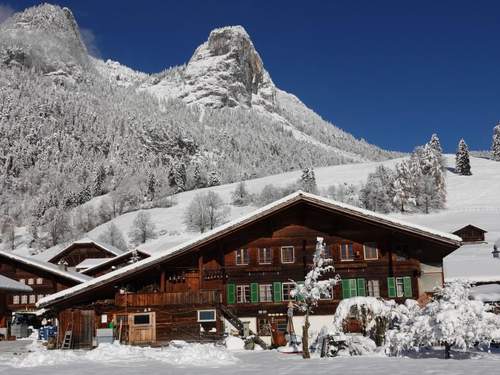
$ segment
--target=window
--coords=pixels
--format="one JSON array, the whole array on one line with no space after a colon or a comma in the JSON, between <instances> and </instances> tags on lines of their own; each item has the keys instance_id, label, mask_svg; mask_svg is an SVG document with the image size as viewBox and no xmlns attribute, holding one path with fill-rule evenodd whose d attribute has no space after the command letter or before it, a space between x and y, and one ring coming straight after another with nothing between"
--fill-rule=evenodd
<instances>
[{"instance_id":1,"label":"window","mask_svg":"<svg viewBox=\"0 0 500 375\"><path fill-rule=\"evenodd\" d=\"M251 299L250 294L250 289L249 285L237 285L236 289L237 293L237 303L249 303Z\"/></svg>"},{"instance_id":2,"label":"window","mask_svg":"<svg viewBox=\"0 0 500 375\"><path fill-rule=\"evenodd\" d=\"M20 302L20 296L18 295L14 295L13 298L13 304L19 304Z\"/></svg>"},{"instance_id":3,"label":"window","mask_svg":"<svg viewBox=\"0 0 500 375\"><path fill-rule=\"evenodd\" d=\"M150 324L150 315L148 314L137 314L133 316L133 321L134 325L146 325Z\"/></svg>"},{"instance_id":4,"label":"window","mask_svg":"<svg viewBox=\"0 0 500 375\"><path fill-rule=\"evenodd\" d=\"M396 296L399 297L403 297L404 295L404 280L402 277L398 277L397 279L396 277Z\"/></svg>"},{"instance_id":5,"label":"window","mask_svg":"<svg viewBox=\"0 0 500 375\"><path fill-rule=\"evenodd\" d=\"M32 304L36 303L36 295L29 295L29 303Z\"/></svg>"},{"instance_id":6,"label":"window","mask_svg":"<svg viewBox=\"0 0 500 375\"><path fill-rule=\"evenodd\" d=\"M282 300L285 301L289 301L295 299L289 295L294 288L294 284L289 282L285 282L287 283L282 283Z\"/></svg>"},{"instance_id":7,"label":"window","mask_svg":"<svg viewBox=\"0 0 500 375\"><path fill-rule=\"evenodd\" d=\"M27 304L28 302L28 296L26 295L22 295L21 298L21 304Z\"/></svg>"},{"instance_id":8,"label":"window","mask_svg":"<svg viewBox=\"0 0 500 375\"><path fill-rule=\"evenodd\" d=\"M351 243L343 243L340 245L341 249L341 253L340 255L341 261L350 261L354 260L354 255L353 244Z\"/></svg>"},{"instance_id":9,"label":"window","mask_svg":"<svg viewBox=\"0 0 500 375\"><path fill-rule=\"evenodd\" d=\"M364 246L364 256L365 260L377 260L378 258L378 253L377 244L372 242L373 243L365 243Z\"/></svg>"},{"instance_id":10,"label":"window","mask_svg":"<svg viewBox=\"0 0 500 375\"><path fill-rule=\"evenodd\" d=\"M272 262L272 249L270 248L259 248L259 254L258 252L259 260L259 264L271 264Z\"/></svg>"},{"instance_id":11,"label":"window","mask_svg":"<svg viewBox=\"0 0 500 375\"><path fill-rule=\"evenodd\" d=\"M197 313L198 318L198 322L215 322L216 320L216 310L198 310Z\"/></svg>"},{"instance_id":12,"label":"window","mask_svg":"<svg viewBox=\"0 0 500 375\"><path fill-rule=\"evenodd\" d=\"M34 285L34 279L33 278L29 278L28 281L28 285Z\"/></svg>"},{"instance_id":13,"label":"window","mask_svg":"<svg viewBox=\"0 0 500 375\"><path fill-rule=\"evenodd\" d=\"M368 280L367 284L367 288L368 296L375 297L380 297L380 293L379 282L378 280Z\"/></svg>"},{"instance_id":14,"label":"window","mask_svg":"<svg viewBox=\"0 0 500 375\"><path fill-rule=\"evenodd\" d=\"M294 263L295 259L294 254L294 247L292 246L283 246L285 247L281 247L281 262L284 263Z\"/></svg>"},{"instance_id":15,"label":"window","mask_svg":"<svg viewBox=\"0 0 500 375\"><path fill-rule=\"evenodd\" d=\"M248 265L249 263L249 254L248 249L240 249L236 251L236 265Z\"/></svg>"},{"instance_id":16,"label":"window","mask_svg":"<svg viewBox=\"0 0 500 375\"><path fill-rule=\"evenodd\" d=\"M359 296L366 296L366 280L363 278L359 278L357 279L342 279L341 283L342 285L342 298L349 298Z\"/></svg>"},{"instance_id":17,"label":"window","mask_svg":"<svg viewBox=\"0 0 500 375\"><path fill-rule=\"evenodd\" d=\"M259 287L259 291L260 301L263 302L272 302L273 300L272 288L272 284L260 284Z\"/></svg>"},{"instance_id":18,"label":"window","mask_svg":"<svg viewBox=\"0 0 500 375\"><path fill-rule=\"evenodd\" d=\"M37 278L36 280L36 284L39 285L43 284L43 278Z\"/></svg>"},{"instance_id":19,"label":"window","mask_svg":"<svg viewBox=\"0 0 500 375\"><path fill-rule=\"evenodd\" d=\"M19 279L19 282L25 284L26 282L26 280L24 279Z\"/></svg>"},{"instance_id":20,"label":"window","mask_svg":"<svg viewBox=\"0 0 500 375\"><path fill-rule=\"evenodd\" d=\"M37 300L39 301L45 296L43 294L39 294L37 297Z\"/></svg>"}]
</instances>

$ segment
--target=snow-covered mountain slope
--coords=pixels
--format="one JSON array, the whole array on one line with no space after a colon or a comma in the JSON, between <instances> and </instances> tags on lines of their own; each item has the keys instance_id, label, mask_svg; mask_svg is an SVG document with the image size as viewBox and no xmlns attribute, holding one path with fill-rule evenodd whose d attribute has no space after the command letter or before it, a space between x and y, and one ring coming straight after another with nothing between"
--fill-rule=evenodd
<instances>
[{"instance_id":1,"label":"snow-covered mountain slope","mask_svg":"<svg viewBox=\"0 0 500 375\"><path fill-rule=\"evenodd\" d=\"M448 200L447 209L429 214L391 214L397 218L401 218L406 221L446 232L451 232L467 224L472 224L487 230L487 240L494 241L500 237L500 195L497 190L500 185L500 163L489 160L472 157L471 161L473 176L460 176L447 171ZM177 204L169 208L157 208L148 210L159 234L158 238L147 242L138 248L151 253L170 247L197 236L197 233L187 231L183 222L184 212L195 195L202 191L212 190L220 195L230 208L229 221L250 212L257 208L252 206L239 207L231 205L231 193L235 190L237 183L180 193L175 196ZM346 165L317 168L315 171L318 188L325 191L329 186L341 183L358 184L363 183L368 175L375 170L376 166L382 164L391 168L403 159L395 159L383 162L372 162L356 164L356 168ZM246 181L247 190L253 194L259 193L265 185L272 185L278 187L284 187L297 181L300 176L300 172L290 172ZM126 235L130 230L137 211L118 216L113 221ZM88 233L88 237L95 238L104 230L106 223ZM454 161L453 155L446 155L447 165L452 165ZM41 259L45 257L43 253L37 256Z\"/></svg>"}]
</instances>

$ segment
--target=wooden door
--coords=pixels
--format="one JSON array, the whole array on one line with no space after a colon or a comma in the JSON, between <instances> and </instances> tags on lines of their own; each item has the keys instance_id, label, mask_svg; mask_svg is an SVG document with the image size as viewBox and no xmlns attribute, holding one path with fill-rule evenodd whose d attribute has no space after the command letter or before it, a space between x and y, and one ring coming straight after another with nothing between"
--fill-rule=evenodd
<instances>
[{"instance_id":1,"label":"wooden door","mask_svg":"<svg viewBox=\"0 0 500 375\"><path fill-rule=\"evenodd\" d=\"M149 313L137 313L129 314L129 321L128 325L129 329L129 344L151 344L156 342L156 317L154 311Z\"/></svg>"}]
</instances>

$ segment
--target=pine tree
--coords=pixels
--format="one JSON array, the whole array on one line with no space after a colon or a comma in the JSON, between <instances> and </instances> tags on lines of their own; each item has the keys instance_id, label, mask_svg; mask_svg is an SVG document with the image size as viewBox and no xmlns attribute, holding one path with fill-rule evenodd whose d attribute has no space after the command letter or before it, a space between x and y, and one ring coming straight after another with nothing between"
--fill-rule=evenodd
<instances>
[{"instance_id":1,"label":"pine tree","mask_svg":"<svg viewBox=\"0 0 500 375\"><path fill-rule=\"evenodd\" d=\"M157 185L157 180L155 174L151 171L148 176L147 185L147 195L149 200L154 200L155 196L156 189Z\"/></svg>"},{"instance_id":2,"label":"pine tree","mask_svg":"<svg viewBox=\"0 0 500 375\"><path fill-rule=\"evenodd\" d=\"M432 134L430 141L428 142L429 146L441 154L442 154L442 149L439 138L438 137L436 133Z\"/></svg>"},{"instance_id":3,"label":"pine tree","mask_svg":"<svg viewBox=\"0 0 500 375\"><path fill-rule=\"evenodd\" d=\"M461 175L468 176L472 174L471 171L469 152L468 147L464 140L465 139L461 139L458 145L458 149L456 155L456 165L455 172Z\"/></svg>"},{"instance_id":4,"label":"pine tree","mask_svg":"<svg viewBox=\"0 0 500 375\"><path fill-rule=\"evenodd\" d=\"M492 145L492 152L493 160L500 161L500 123L499 121L495 127L494 126Z\"/></svg>"},{"instance_id":5,"label":"pine tree","mask_svg":"<svg viewBox=\"0 0 500 375\"><path fill-rule=\"evenodd\" d=\"M103 187L106 176L106 172L104 167L101 164L97 169L92 188L92 194L94 197L102 195L104 193L104 189Z\"/></svg>"},{"instance_id":6,"label":"pine tree","mask_svg":"<svg viewBox=\"0 0 500 375\"><path fill-rule=\"evenodd\" d=\"M218 173L217 170L212 170L209 175L208 178L208 185L209 187L216 186L220 185L220 178Z\"/></svg>"},{"instance_id":7,"label":"pine tree","mask_svg":"<svg viewBox=\"0 0 500 375\"><path fill-rule=\"evenodd\" d=\"M202 171L201 166L199 162L198 161L195 165L193 175L193 184L195 189L206 187L207 184L206 179Z\"/></svg>"},{"instance_id":8,"label":"pine tree","mask_svg":"<svg viewBox=\"0 0 500 375\"><path fill-rule=\"evenodd\" d=\"M307 167L302 170L302 174L299 180L299 185L300 189L306 192L311 193L315 193L317 192L317 188L314 170L313 167Z\"/></svg>"},{"instance_id":9,"label":"pine tree","mask_svg":"<svg viewBox=\"0 0 500 375\"><path fill-rule=\"evenodd\" d=\"M401 212L405 212L405 206L410 203L414 203L414 199L412 185L412 179L409 164L406 160L396 165L396 171L395 178L393 183L393 187L394 193L393 201L397 206Z\"/></svg>"},{"instance_id":10,"label":"pine tree","mask_svg":"<svg viewBox=\"0 0 500 375\"><path fill-rule=\"evenodd\" d=\"M239 206L243 206L247 205L250 201L250 195L248 192L244 181L242 181L237 184L236 188L232 193L232 201L233 205Z\"/></svg>"}]
</instances>

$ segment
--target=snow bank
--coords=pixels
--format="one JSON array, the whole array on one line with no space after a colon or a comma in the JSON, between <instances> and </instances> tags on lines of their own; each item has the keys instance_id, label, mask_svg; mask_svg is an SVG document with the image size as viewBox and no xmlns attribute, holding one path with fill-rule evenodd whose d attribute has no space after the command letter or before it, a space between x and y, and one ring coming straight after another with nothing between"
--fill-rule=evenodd
<instances>
[{"instance_id":1,"label":"snow bank","mask_svg":"<svg viewBox=\"0 0 500 375\"><path fill-rule=\"evenodd\" d=\"M74 364L81 363L118 363L122 364L155 361L162 362L181 367L199 366L210 367L218 367L236 363L238 359L225 349L211 344L197 344L173 345L162 348L139 347L116 344L101 344L96 349L88 351L78 350L71 351L53 350L48 350L38 342L34 342L27 347L30 352L14 358L10 357L6 363L15 368L46 366L51 366L70 363Z\"/></svg>"},{"instance_id":2,"label":"snow bank","mask_svg":"<svg viewBox=\"0 0 500 375\"><path fill-rule=\"evenodd\" d=\"M244 350L245 348L245 343L241 338L233 336L228 336L225 340L226 349L234 351Z\"/></svg>"}]
</instances>

